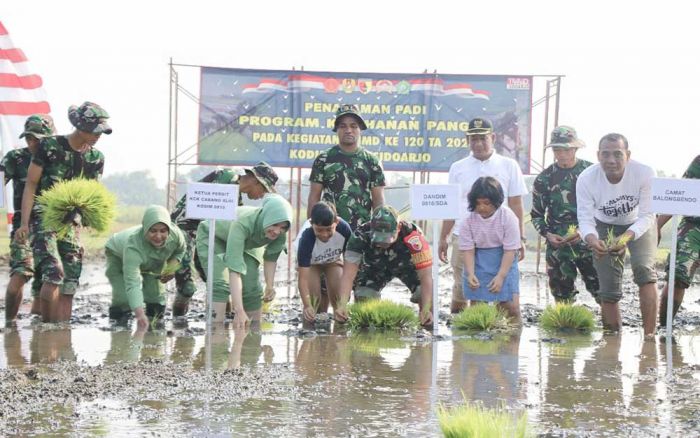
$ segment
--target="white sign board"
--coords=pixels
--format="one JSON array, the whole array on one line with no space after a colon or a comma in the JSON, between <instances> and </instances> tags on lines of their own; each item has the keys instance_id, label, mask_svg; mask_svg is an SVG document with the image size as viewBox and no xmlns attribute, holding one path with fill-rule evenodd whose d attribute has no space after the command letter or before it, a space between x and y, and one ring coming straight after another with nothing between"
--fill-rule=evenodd
<instances>
[{"instance_id":1,"label":"white sign board","mask_svg":"<svg viewBox=\"0 0 700 438\"><path fill-rule=\"evenodd\" d=\"M653 178L651 190L652 200L651 207L653 212L661 214L673 215L696 216L700 216L700 180L695 179Z\"/></svg>"},{"instance_id":2,"label":"white sign board","mask_svg":"<svg viewBox=\"0 0 700 438\"><path fill-rule=\"evenodd\" d=\"M239 190L239 186L234 184L219 184L197 183L191 183L187 185L186 206L186 218L196 219L233 220L237 218L237 209Z\"/></svg>"},{"instance_id":3,"label":"white sign board","mask_svg":"<svg viewBox=\"0 0 700 438\"><path fill-rule=\"evenodd\" d=\"M456 184L447 184L443 185L431 184L419 184L410 186L411 212L412 219L434 219L443 220L458 219L460 216L460 186Z\"/></svg>"}]
</instances>

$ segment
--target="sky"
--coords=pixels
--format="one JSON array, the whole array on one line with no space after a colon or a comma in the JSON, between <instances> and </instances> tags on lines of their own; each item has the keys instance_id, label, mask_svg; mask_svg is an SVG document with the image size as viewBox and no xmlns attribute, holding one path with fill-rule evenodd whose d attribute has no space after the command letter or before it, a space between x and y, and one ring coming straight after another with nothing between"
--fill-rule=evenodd
<instances>
[{"instance_id":1,"label":"sky","mask_svg":"<svg viewBox=\"0 0 700 438\"><path fill-rule=\"evenodd\" d=\"M334 2L322 1L216 1L178 2L2 0L0 18L17 47L23 49L33 68L43 79L59 132L68 133L67 107L90 99L109 111L114 134L101 138L97 146L106 156L105 175L148 168L161 185L167 181L168 139L168 63L243 68L412 73L431 72L459 74L562 75L559 123L574 126L588 146L578 156L594 161L598 139L608 132L620 132L628 137L633 158L668 174L680 176L700 150L694 127L699 125L700 32L691 2L594 1L580 2L554 1L373 1ZM179 128L180 150L196 143L197 107L182 95ZM532 157L541 162L544 127L539 108L533 115ZM182 87L199 95L198 68L178 68ZM542 89L535 89L533 100L543 95ZM547 164L552 162L551 151L546 157Z\"/></svg>"}]
</instances>

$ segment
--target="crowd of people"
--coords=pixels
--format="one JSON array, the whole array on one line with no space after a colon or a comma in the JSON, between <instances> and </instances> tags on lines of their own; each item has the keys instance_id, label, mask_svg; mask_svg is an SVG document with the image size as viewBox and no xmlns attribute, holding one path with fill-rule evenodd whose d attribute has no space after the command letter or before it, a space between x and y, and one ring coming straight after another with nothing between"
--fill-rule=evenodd
<instances>
[{"instance_id":1,"label":"crowd of people","mask_svg":"<svg viewBox=\"0 0 700 438\"><path fill-rule=\"evenodd\" d=\"M177 286L172 311L175 317L186 316L194 292L193 269L205 280L211 263L214 321L221 324L232 311L234 328L260 320L263 303L274 300L277 260L285 249L292 218L292 206L276 192L277 173L265 162L239 171L217 170L202 179L203 183L238 184L240 193L253 200L262 199L260 206L245 206L240 195L237 220L215 222L213 260L209 260L209 223L186 217L184 196L171 212L160 206L147 207L141 224L113 235L105 244L106 275L112 288L110 319L134 317L140 330L165 313L167 282L174 278ZM546 243L546 262L551 294L557 302L574 302L578 293L575 281L579 272L586 288L600 306L604 328L614 331L621 330L620 302L623 292L624 257L629 251L633 280L637 284L644 334L654 335L658 313L665 324L667 287L663 290L661 307L656 287L655 255L660 231L669 218L651 212L651 181L655 174L653 168L631 159L630 143L622 134L610 133L599 140L596 164L575 157L584 144L572 127L560 126L553 129L548 147L553 151L554 162L537 176L533 184L531 222ZM410 292L410 301L417 304L421 325L432 326L432 251L419 226L405 219L384 200L385 174L376 156L361 146L360 137L367 126L356 105L339 105L333 128L339 143L318 155L311 167L307 222L295 240L299 292L305 321L311 322L330 306L338 323L348 321L348 302L379 298L389 282L398 278ZM24 285L34 276L32 310L46 322L67 321L71 318L72 302L81 273L83 252L77 230L62 236L42 225L42 209L33 200L57 182L77 178L100 179L105 156L94 147L102 134L111 134L107 111L92 102L68 109L69 119L75 130L68 135L56 135L51 117L42 114L28 117L22 135L28 147L8 152L0 164L6 183L13 182L15 215L11 226L10 279L6 294L6 321L15 320L21 303ZM492 302L503 309L515 324L520 323L518 262L526 256L524 196L529 192L517 161L496 153L494 125L486 118L473 118L465 131L470 155L450 165L449 183L461 185L465 208L460 219L442 223L438 252L440 260L452 266L454 281L450 309L455 314L474 302ZM673 311L675 316L700 261L700 217L684 217L679 228ZM700 179L700 155L682 177Z\"/></svg>"}]
</instances>

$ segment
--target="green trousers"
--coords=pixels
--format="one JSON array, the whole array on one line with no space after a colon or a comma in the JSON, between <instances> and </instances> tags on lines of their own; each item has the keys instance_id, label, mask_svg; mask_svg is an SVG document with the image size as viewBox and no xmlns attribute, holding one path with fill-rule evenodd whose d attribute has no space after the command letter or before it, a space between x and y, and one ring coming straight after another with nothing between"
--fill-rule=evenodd
<instances>
[{"instance_id":1,"label":"green trousers","mask_svg":"<svg viewBox=\"0 0 700 438\"><path fill-rule=\"evenodd\" d=\"M112 298L111 307L117 308L126 311L132 311L129 307L124 280L122 259L106 248L105 252L107 265L105 274L112 288ZM159 277L151 274L142 274L142 289L145 304L159 304L164 306L166 302L166 292L165 285L161 283Z\"/></svg>"}]
</instances>

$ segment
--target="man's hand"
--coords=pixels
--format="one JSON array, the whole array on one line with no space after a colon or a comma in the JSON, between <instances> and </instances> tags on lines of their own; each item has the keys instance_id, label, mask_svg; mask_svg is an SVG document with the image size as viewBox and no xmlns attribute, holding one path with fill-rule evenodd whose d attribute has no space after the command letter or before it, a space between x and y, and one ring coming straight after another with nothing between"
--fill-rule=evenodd
<instances>
[{"instance_id":1,"label":"man's hand","mask_svg":"<svg viewBox=\"0 0 700 438\"><path fill-rule=\"evenodd\" d=\"M264 291L263 300L265 302L269 302L273 301L276 295L276 291L274 287L272 287L266 286Z\"/></svg>"},{"instance_id":2,"label":"man's hand","mask_svg":"<svg viewBox=\"0 0 700 438\"><path fill-rule=\"evenodd\" d=\"M588 245L593 251L596 258L600 258L608 254L608 249L604 242L593 235L589 234L586 238L586 241Z\"/></svg>"},{"instance_id":3,"label":"man's hand","mask_svg":"<svg viewBox=\"0 0 700 438\"><path fill-rule=\"evenodd\" d=\"M488 287L489 291L495 294L499 293L501 290L504 280L504 279L501 275L497 275L489 282Z\"/></svg>"},{"instance_id":4,"label":"man's hand","mask_svg":"<svg viewBox=\"0 0 700 438\"><path fill-rule=\"evenodd\" d=\"M430 307L423 307L423 308L420 315L420 322L421 326L425 326L424 327L432 325L433 321L433 317L432 310Z\"/></svg>"},{"instance_id":5,"label":"man's hand","mask_svg":"<svg viewBox=\"0 0 700 438\"><path fill-rule=\"evenodd\" d=\"M174 272L173 274L165 275L161 275L160 278L160 282L164 284L168 283L171 279L172 280L175 276Z\"/></svg>"},{"instance_id":6,"label":"man's hand","mask_svg":"<svg viewBox=\"0 0 700 438\"><path fill-rule=\"evenodd\" d=\"M14 237L16 242L21 243L27 242L26 241L29 234L29 229L28 225L21 225L16 231Z\"/></svg>"},{"instance_id":7,"label":"man's hand","mask_svg":"<svg viewBox=\"0 0 700 438\"><path fill-rule=\"evenodd\" d=\"M563 238L563 237L556 234L550 233L548 232L546 236L547 241L553 248L557 249L561 246L568 242Z\"/></svg>"},{"instance_id":8,"label":"man's hand","mask_svg":"<svg viewBox=\"0 0 700 438\"><path fill-rule=\"evenodd\" d=\"M473 274L469 274L468 277L468 283L469 287L473 290L477 289L480 285L480 283L477 277Z\"/></svg>"},{"instance_id":9,"label":"man's hand","mask_svg":"<svg viewBox=\"0 0 700 438\"><path fill-rule=\"evenodd\" d=\"M235 311L235 316L233 320L233 329L240 329L244 328L250 324L250 320L248 316L244 310L240 308L240 310Z\"/></svg>"},{"instance_id":10,"label":"man's hand","mask_svg":"<svg viewBox=\"0 0 700 438\"><path fill-rule=\"evenodd\" d=\"M134 309L135 318L137 322L137 330L142 331L142 330L146 330L149 326L149 320L147 316L145 314L143 307L139 307Z\"/></svg>"},{"instance_id":11,"label":"man's hand","mask_svg":"<svg viewBox=\"0 0 700 438\"><path fill-rule=\"evenodd\" d=\"M315 322L315 319L316 311L313 306L305 306L303 312L303 316L306 321L311 323Z\"/></svg>"},{"instance_id":12,"label":"man's hand","mask_svg":"<svg viewBox=\"0 0 700 438\"><path fill-rule=\"evenodd\" d=\"M520 249L518 253L518 260L519 262L524 260L525 256L526 247L524 241L521 241L521 245Z\"/></svg>"},{"instance_id":13,"label":"man's hand","mask_svg":"<svg viewBox=\"0 0 700 438\"><path fill-rule=\"evenodd\" d=\"M447 253L448 249L448 243L446 237L445 239L441 239L439 240L438 253L440 261L444 263L448 263Z\"/></svg>"},{"instance_id":14,"label":"man's hand","mask_svg":"<svg viewBox=\"0 0 700 438\"><path fill-rule=\"evenodd\" d=\"M348 314L346 306L338 306L338 307L334 309L334 317L336 321L340 323L344 323L348 321Z\"/></svg>"}]
</instances>

